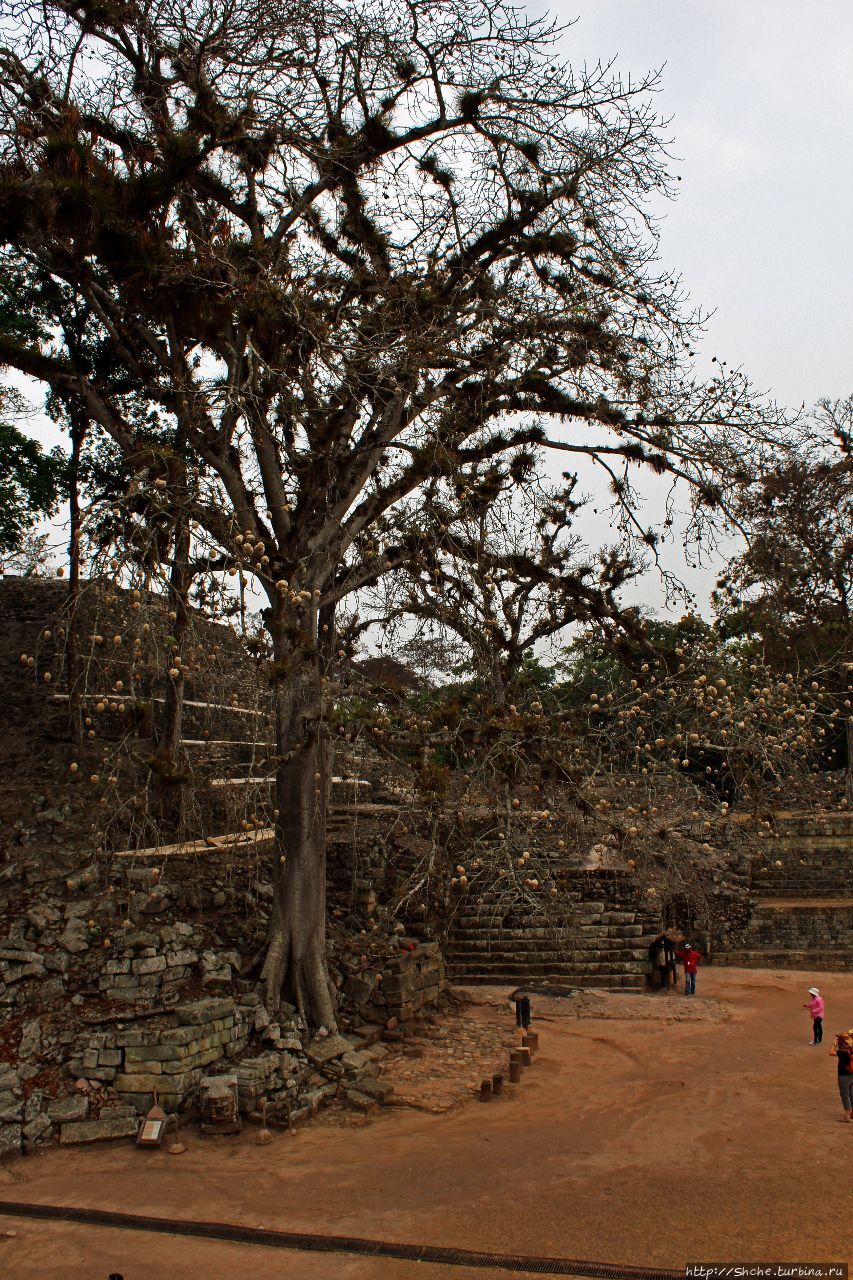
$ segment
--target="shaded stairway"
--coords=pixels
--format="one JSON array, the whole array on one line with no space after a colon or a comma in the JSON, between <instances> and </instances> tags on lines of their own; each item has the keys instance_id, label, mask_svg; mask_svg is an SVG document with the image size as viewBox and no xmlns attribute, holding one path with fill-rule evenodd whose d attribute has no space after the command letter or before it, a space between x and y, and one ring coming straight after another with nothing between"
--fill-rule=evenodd
<instances>
[{"instance_id":1,"label":"shaded stairway","mask_svg":"<svg viewBox=\"0 0 853 1280\"><path fill-rule=\"evenodd\" d=\"M802 968L810 970L853 971L853 814L842 811L834 813L780 813L775 817L778 835L769 864L753 869L751 916L738 947L715 956L718 963L756 967Z\"/></svg>"},{"instance_id":2,"label":"shaded stairway","mask_svg":"<svg viewBox=\"0 0 853 1280\"><path fill-rule=\"evenodd\" d=\"M449 976L458 983L511 983L538 980L554 980L573 985L627 991L643 991L648 967L647 950L649 941L658 931L657 915L636 901L634 876L627 872L594 872L567 868L561 873L565 888L559 899L560 908L538 909L526 899L514 903L494 893L484 892L476 899L471 895L461 900L449 926L445 948Z\"/></svg>"}]
</instances>

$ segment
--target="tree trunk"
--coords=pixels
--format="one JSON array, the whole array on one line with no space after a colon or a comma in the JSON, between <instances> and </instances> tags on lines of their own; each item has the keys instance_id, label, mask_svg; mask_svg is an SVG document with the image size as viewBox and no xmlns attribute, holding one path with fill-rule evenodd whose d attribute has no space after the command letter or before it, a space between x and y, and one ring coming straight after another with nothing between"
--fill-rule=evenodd
<instances>
[{"instance_id":1,"label":"tree trunk","mask_svg":"<svg viewBox=\"0 0 853 1280\"><path fill-rule=\"evenodd\" d=\"M846 723L847 757L846 782L846 797L849 806L853 806L853 717L848 716Z\"/></svg>"},{"instance_id":2,"label":"tree trunk","mask_svg":"<svg viewBox=\"0 0 853 1280\"><path fill-rule=\"evenodd\" d=\"M174 550L169 585L169 602L177 617L172 624L172 632L176 642L175 647L181 655L183 641L189 626L188 597L191 581L189 558L191 537L187 516L182 511L176 523L174 538ZM179 668L177 677L168 676L166 687L163 730L159 741L159 752L162 758L173 766L176 762L182 736L182 720L184 696L184 672Z\"/></svg>"},{"instance_id":3,"label":"tree trunk","mask_svg":"<svg viewBox=\"0 0 853 1280\"><path fill-rule=\"evenodd\" d=\"M325 942L326 886L326 823L331 767L331 742L323 720L324 701L322 664L316 643L316 617L312 631L295 638L288 637L280 615L271 626L276 671L275 704L277 758L276 791L278 811L273 871L274 896L268 950L263 970L267 1008L276 1009L283 999L293 1004L309 1027L336 1027L333 992L326 967Z\"/></svg>"},{"instance_id":4,"label":"tree trunk","mask_svg":"<svg viewBox=\"0 0 853 1280\"><path fill-rule=\"evenodd\" d=\"M83 740L83 720L81 690L82 676L78 639L79 625L78 613L80 588L80 542L79 471L80 457L86 422L74 410L70 408L71 436L71 462L69 478L69 585L67 607L66 668L69 699L69 727L72 741L79 745Z\"/></svg>"}]
</instances>

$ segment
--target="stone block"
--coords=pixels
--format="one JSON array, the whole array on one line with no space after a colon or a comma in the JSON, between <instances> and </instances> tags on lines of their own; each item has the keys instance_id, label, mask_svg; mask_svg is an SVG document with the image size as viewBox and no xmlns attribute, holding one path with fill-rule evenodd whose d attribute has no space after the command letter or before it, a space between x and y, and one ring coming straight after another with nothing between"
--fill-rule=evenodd
<instances>
[{"instance_id":1,"label":"stone block","mask_svg":"<svg viewBox=\"0 0 853 1280\"><path fill-rule=\"evenodd\" d=\"M128 974L131 970L131 962L129 958L125 957L117 957L107 961L103 967L103 973L109 975Z\"/></svg>"},{"instance_id":2,"label":"stone block","mask_svg":"<svg viewBox=\"0 0 853 1280\"><path fill-rule=\"evenodd\" d=\"M53 1101L48 1104L47 1113L52 1123L60 1123L85 1120L88 1116L89 1102L87 1098L80 1093L74 1096Z\"/></svg>"},{"instance_id":3,"label":"stone block","mask_svg":"<svg viewBox=\"0 0 853 1280\"><path fill-rule=\"evenodd\" d=\"M341 1059L343 1066L350 1071L361 1071L367 1064L371 1062L370 1056L363 1052L351 1050L343 1055Z\"/></svg>"},{"instance_id":4,"label":"stone block","mask_svg":"<svg viewBox=\"0 0 853 1280\"><path fill-rule=\"evenodd\" d=\"M198 1065L199 1053L185 1053L183 1057L164 1060L159 1064L162 1075L172 1077L176 1076L191 1070Z\"/></svg>"},{"instance_id":5,"label":"stone block","mask_svg":"<svg viewBox=\"0 0 853 1280\"><path fill-rule=\"evenodd\" d=\"M29 950L14 948L6 948L0 947L0 960L6 960L18 965L32 964L43 965L43 957L38 953Z\"/></svg>"},{"instance_id":6,"label":"stone block","mask_svg":"<svg viewBox=\"0 0 853 1280\"><path fill-rule=\"evenodd\" d=\"M58 939L59 945L71 954L79 954L89 950L89 945L84 936L82 927L73 927L72 923L63 933Z\"/></svg>"},{"instance_id":7,"label":"stone block","mask_svg":"<svg viewBox=\"0 0 853 1280\"><path fill-rule=\"evenodd\" d=\"M99 1065L94 1068L89 1068L85 1073L87 1078L104 1083L111 1084L115 1079L117 1072L117 1067L101 1066Z\"/></svg>"},{"instance_id":8,"label":"stone block","mask_svg":"<svg viewBox=\"0 0 853 1280\"><path fill-rule=\"evenodd\" d=\"M186 1045L198 1039L202 1031L201 1027L194 1025L184 1025L179 1027L168 1028L160 1033L159 1039L162 1044L179 1045Z\"/></svg>"},{"instance_id":9,"label":"stone block","mask_svg":"<svg viewBox=\"0 0 853 1280\"><path fill-rule=\"evenodd\" d=\"M350 1105L363 1112L368 1112L375 1109L378 1105L377 1100L359 1090L353 1089L347 1089L345 1093L346 1100Z\"/></svg>"},{"instance_id":10,"label":"stone block","mask_svg":"<svg viewBox=\"0 0 853 1280\"><path fill-rule=\"evenodd\" d=\"M120 1047L137 1047L145 1044L151 1039L152 1033L149 1028L135 1027L137 1028L128 1028L116 1033L115 1038L115 1044Z\"/></svg>"},{"instance_id":11,"label":"stone block","mask_svg":"<svg viewBox=\"0 0 853 1280\"><path fill-rule=\"evenodd\" d=\"M169 968L178 967L190 966L198 962L198 955L196 951L187 948L180 950L167 953L166 958Z\"/></svg>"},{"instance_id":12,"label":"stone block","mask_svg":"<svg viewBox=\"0 0 853 1280\"><path fill-rule=\"evenodd\" d=\"M335 1034L324 1037L315 1037L306 1048L306 1053L309 1059L315 1066L322 1065L331 1060L342 1056L349 1051L349 1046L342 1036Z\"/></svg>"},{"instance_id":13,"label":"stone block","mask_svg":"<svg viewBox=\"0 0 853 1280\"><path fill-rule=\"evenodd\" d=\"M178 1024L184 1026L195 1026L213 1021L217 1018L234 1017L235 1013L235 1005L232 998L211 998L176 1007L174 1013Z\"/></svg>"},{"instance_id":14,"label":"stone block","mask_svg":"<svg viewBox=\"0 0 853 1280\"><path fill-rule=\"evenodd\" d=\"M343 986L343 993L357 1003L362 1003L368 1000L374 988L374 983L355 976L350 976L345 979Z\"/></svg>"},{"instance_id":15,"label":"stone block","mask_svg":"<svg viewBox=\"0 0 853 1280\"><path fill-rule=\"evenodd\" d=\"M380 1078L370 1077L364 1077L358 1081L357 1089L362 1093L374 1099L384 1105L388 1103L392 1096L394 1091L391 1083Z\"/></svg>"},{"instance_id":16,"label":"stone block","mask_svg":"<svg viewBox=\"0 0 853 1280\"><path fill-rule=\"evenodd\" d=\"M138 1130L138 1120L136 1114L117 1113L107 1112L97 1120L68 1123L63 1124L60 1133L60 1145L74 1145L135 1136Z\"/></svg>"},{"instance_id":17,"label":"stone block","mask_svg":"<svg viewBox=\"0 0 853 1280\"><path fill-rule=\"evenodd\" d=\"M129 1046L125 1049L124 1059L128 1070L137 1070L136 1064L143 1061L162 1061L178 1059L182 1046L163 1044L145 1044L141 1045Z\"/></svg>"},{"instance_id":18,"label":"stone block","mask_svg":"<svg viewBox=\"0 0 853 1280\"><path fill-rule=\"evenodd\" d=\"M129 1093L152 1092L160 1087L161 1082L160 1073L125 1073L117 1074L114 1084L117 1093L121 1095Z\"/></svg>"},{"instance_id":19,"label":"stone block","mask_svg":"<svg viewBox=\"0 0 853 1280\"><path fill-rule=\"evenodd\" d=\"M10 1124L0 1124L0 1160L11 1155L21 1154L22 1128L19 1122Z\"/></svg>"},{"instance_id":20,"label":"stone block","mask_svg":"<svg viewBox=\"0 0 853 1280\"><path fill-rule=\"evenodd\" d=\"M412 983L411 976L407 974L403 975L396 975L388 973L388 977L383 977L382 988L383 993L389 998L411 988Z\"/></svg>"},{"instance_id":21,"label":"stone block","mask_svg":"<svg viewBox=\"0 0 853 1280\"><path fill-rule=\"evenodd\" d=\"M179 1073L173 1073L166 1075L147 1075L143 1074L135 1075L126 1075L117 1077L114 1087L119 1094L126 1090L130 1092L148 1092L159 1089L182 1095L189 1089L198 1078L199 1074L198 1070L189 1069Z\"/></svg>"},{"instance_id":22,"label":"stone block","mask_svg":"<svg viewBox=\"0 0 853 1280\"><path fill-rule=\"evenodd\" d=\"M34 1142L43 1137L51 1128L51 1121L47 1114L41 1112L34 1119L24 1126L22 1132L25 1139L29 1142Z\"/></svg>"},{"instance_id":23,"label":"stone block","mask_svg":"<svg viewBox=\"0 0 853 1280\"><path fill-rule=\"evenodd\" d=\"M202 988L207 989L220 989L231 986L232 980L232 976L230 968L226 968L221 970L205 973L201 982Z\"/></svg>"},{"instance_id":24,"label":"stone block","mask_svg":"<svg viewBox=\"0 0 853 1280\"><path fill-rule=\"evenodd\" d=\"M145 975L150 975L163 972L167 968L167 964L165 956L160 955L132 960L131 969L134 974Z\"/></svg>"},{"instance_id":25,"label":"stone block","mask_svg":"<svg viewBox=\"0 0 853 1280\"><path fill-rule=\"evenodd\" d=\"M0 1093L0 1124L21 1122L22 1117L23 1103L10 1090L5 1090Z\"/></svg>"},{"instance_id":26,"label":"stone block","mask_svg":"<svg viewBox=\"0 0 853 1280\"><path fill-rule=\"evenodd\" d=\"M122 1061L122 1050L105 1048L98 1051L98 1066L115 1067L120 1066Z\"/></svg>"}]
</instances>

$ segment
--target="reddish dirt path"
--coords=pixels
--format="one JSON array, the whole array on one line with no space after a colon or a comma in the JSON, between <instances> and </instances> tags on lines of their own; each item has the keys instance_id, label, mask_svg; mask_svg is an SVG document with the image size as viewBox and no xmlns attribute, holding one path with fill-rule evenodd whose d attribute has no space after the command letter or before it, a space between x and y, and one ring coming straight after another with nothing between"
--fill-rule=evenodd
<instances>
[{"instance_id":1,"label":"reddish dirt path","mask_svg":"<svg viewBox=\"0 0 853 1280\"><path fill-rule=\"evenodd\" d=\"M64 1204L482 1249L678 1267L688 1261L849 1261L853 1255L850 1178L853 1163L853 1126L843 1125L830 1048L809 1049L806 988L816 982L827 1000L827 1033L853 1025L853 976L708 969L699 974L700 996L620 997L608 1008L618 1016L605 1020L559 1016L559 1002L534 1000L534 1010L560 1019L537 1023L542 1043L534 1065L511 1096L485 1105L472 1101L443 1116L391 1110L349 1126L317 1125L259 1148L250 1129L240 1139L190 1139L190 1150L179 1158L111 1145L79 1152L57 1151L0 1170L0 1198ZM128 1280L246 1280L260 1273L309 1280L395 1280L508 1276L505 1272L304 1254L0 1219L0 1233L12 1226L19 1235L0 1241L0 1272L18 1280L103 1280L116 1269ZM469 1016L489 1020L495 1011L484 1007Z\"/></svg>"}]
</instances>

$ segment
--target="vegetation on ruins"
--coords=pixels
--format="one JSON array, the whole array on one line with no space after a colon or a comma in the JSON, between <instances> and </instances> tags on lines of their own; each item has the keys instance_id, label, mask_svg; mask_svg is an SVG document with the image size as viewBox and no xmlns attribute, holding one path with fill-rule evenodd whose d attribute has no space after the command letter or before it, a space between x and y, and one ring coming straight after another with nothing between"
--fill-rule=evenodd
<instances>
[{"instance_id":1,"label":"vegetation on ruins","mask_svg":"<svg viewBox=\"0 0 853 1280\"><path fill-rule=\"evenodd\" d=\"M555 27L495 0L396 0L390 5L236 3L73 0L4 0L0 63L0 236L17 299L39 319L37 333L0 333L0 361L43 382L116 455L122 492L91 493L118 521L163 522L161 556L176 603L185 599L192 573L250 577L264 597L278 752L273 912L264 972L268 1005L289 997L313 1026L335 1022L324 954L325 832L330 769L333 663L347 651L335 628L344 600L400 570L422 601L425 569L477 563L472 531L498 495L532 482L538 454L591 460L607 480L627 547L598 566L542 567L572 511L572 483L554 490L542 542L490 566L536 588L559 581L561 617L606 617L635 548L654 552L665 530L646 526L633 476L639 468L669 477L691 506L690 536L700 538L771 445L779 424L737 373L696 380L688 361L702 318L688 310L678 281L657 268L649 199L674 187L652 98L657 81L624 82L609 69L574 70L559 60ZM644 731L640 752L664 750Z\"/></svg>"}]
</instances>

